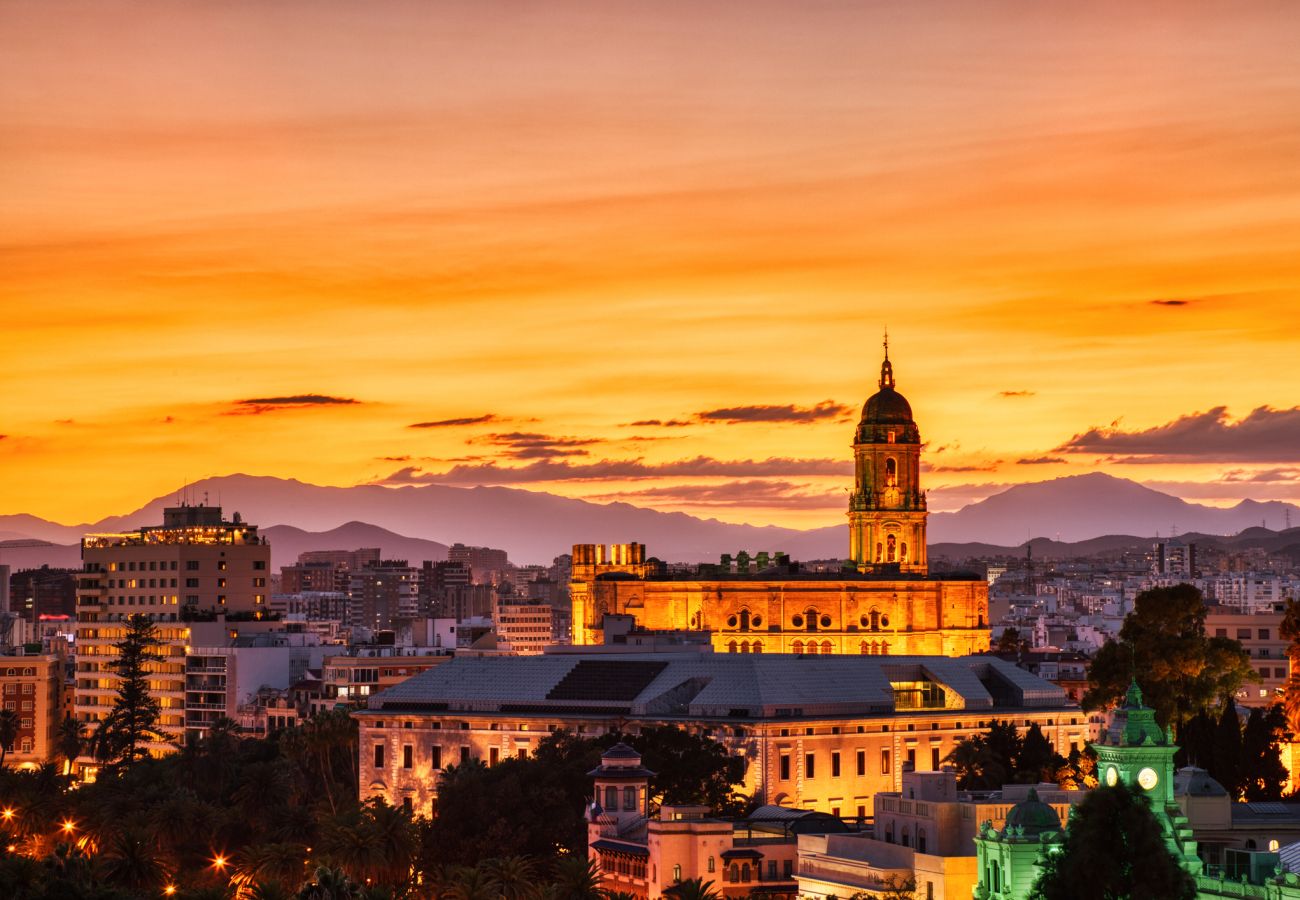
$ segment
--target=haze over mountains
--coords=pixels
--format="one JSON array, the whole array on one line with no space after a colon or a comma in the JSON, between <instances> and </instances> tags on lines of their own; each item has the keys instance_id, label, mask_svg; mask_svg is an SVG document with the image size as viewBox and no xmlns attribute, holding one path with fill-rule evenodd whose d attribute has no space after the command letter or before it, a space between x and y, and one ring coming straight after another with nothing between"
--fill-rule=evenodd
<instances>
[{"instance_id":1,"label":"haze over mountains","mask_svg":"<svg viewBox=\"0 0 1300 900\"><path fill-rule=\"evenodd\" d=\"M418 560L446 558L446 546L454 541L505 548L516 563L547 563L576 543L643 542L649 554L673 561L700 562L743 549L787 552L796 559L835 558L845 554L847 537L843 523L806 531L770 526L740 525L641 508L626 503L596 504L545 493L498 487L461 488L438 485L392 488L369 485L342 488L311 485L295 480L241 474L207 479L188 487L185 494L196 502L203 498L261 527L271 540L275 567L291 563L302 550L380 546L386 556ZM955 512L930 515L930 545L974 542L1012 548L1035 536L1073 542L1109 535L1129 535L1142 538L1171 533L1233 534L1266 523L1271 529L1282 529L1288 509L1300 525L1300 507L1279 502L1244 501L1228 509L1191 503L1128 480L1096 473L1016 486ZM177 504L176 494L153 499L133 512L78 526L59 525L27 514L0 515L0 542L31 540L49 542L60 547L0 547L0 561L16 567L37 563L77 565L77 544L84 533L125 530L162 522L162 508Z\"/></svg>"}]
</instances>

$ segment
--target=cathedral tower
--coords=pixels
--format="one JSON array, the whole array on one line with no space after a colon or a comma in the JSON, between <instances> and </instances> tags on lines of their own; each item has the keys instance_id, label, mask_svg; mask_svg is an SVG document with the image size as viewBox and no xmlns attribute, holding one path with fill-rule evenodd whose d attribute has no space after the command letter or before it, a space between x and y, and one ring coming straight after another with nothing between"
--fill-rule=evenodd
<instances>
[{"instance_id":1,"label":"cathedral tower","mask_svg":"<svg viewBox=\"0 0 1300 900\"><path fill-rule=\"evenodd\" d=\"M860 571L881 573L894 572L926 574L928 570L926 552L926 497L920 488L919 469L921 440L908 401L897 391L886 340L878 392L866 401L854 438L855 484L849 503L850 557Z\"/></svg>"}]
</instances>

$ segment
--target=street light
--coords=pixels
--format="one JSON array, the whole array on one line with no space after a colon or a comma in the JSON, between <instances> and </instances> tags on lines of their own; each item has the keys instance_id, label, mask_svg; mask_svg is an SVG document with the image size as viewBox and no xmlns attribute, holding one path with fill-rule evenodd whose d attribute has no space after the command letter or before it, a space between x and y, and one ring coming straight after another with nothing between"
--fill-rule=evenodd
<instances>
[{"instance_id":1,"label":"street light","mask_svg":"<svg viewBox=\"0 0 1300 900\"><path fill-rule=\"evenodd\" d=\"M167 884L163 889L164 895L169 897L175 895L177 889L174 884Z\"/></svg>"},{"instance_id":2,"label":"street light","mask_svg":"<svg viewBox=\"0 0 1300 900\"><path fill-rule=\"evenodd\" d=\"M5 807L0 813L6 823L12 820L16 812L10 807Z\"/></svg>"},{"instance_id":3,"label":"street light","mask_svg":"<svg viewBox=\"0 0 1300 900\"><path fill-rule=\"evenodd\" d=\"M76 829L75 823L69 819L65 819L62 824L62 831L66 834L72 834Z\"/></svg>"},{"instance_id":4,"label":"street light","mask_svg":"<svg viewBox=\"0 0 1300 900\"><path fill-rule=\"evenodd\" d=\"M223 870L227 864L226 858L221 854L217 854L213 859L212 866L219 871Z\"/></svg>"}]
</instances>

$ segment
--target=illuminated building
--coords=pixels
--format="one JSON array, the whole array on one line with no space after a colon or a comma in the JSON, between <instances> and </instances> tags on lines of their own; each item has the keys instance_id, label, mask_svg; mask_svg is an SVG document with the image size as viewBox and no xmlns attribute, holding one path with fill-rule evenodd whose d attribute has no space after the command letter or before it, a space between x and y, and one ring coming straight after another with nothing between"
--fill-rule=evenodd
<instances>
[{"instance_id":1,"label":"illuminated building","mask_svg":"<svg viewBox=\"0 0 1300 900\"><path fill-rule=\"evenodd\" d=\"M419 588L419 570L408 565L406 560L379 560L351 573L349 589L349 613L351 626L368 629L372 634L377 631L394 629L399 622L413 620L418 614Z\"/></svg>"},{"instance_id":2,"label":"illuminated building","mask_svg":"<svg viewBox=\"0 0 1300 900\"><path fill-rule=\"evenodd\" d=\"M117 676L107 665L126 632L126 622L133 615L145 615L156 624L163 660L149 665L151 691L161 707L159 731L178 741L185 730L185 658L193 620L214 619L219 615L236 614L258 617L266 607L267 578L271 555L269 546L255 526L242 522L236 512L231 521L223 520L220 507L184 505L165 509L163 524L124 533L86 535L82 542L83 572L78 576L77 603L75 716L92 730L113 708ZM177 749L172 743L154 743L148 749L157 754ZM251 626L265 623L240 623L245 630L260 630ZM207 646L225 643L214 635Z\"/></svg>"},{"instance_id":3,"label":"illuminated building","mask_svg":"<svg viewBox=\"0 0 1300 900\"><path fill-rule=\"evenodd\" d=\"M62 717L63 697L63 659L50 655L33 655L11 656L0 656L0 700L5 710L11 711L19 717L18 733L5 758L6 765L12 767L33 767L52 761L56 730Z\"/></svg>"},{"instance_id":4,"label":"illuminated building","mask_svg":"<svg viewBox=\"0 0 1300 900\"><path fill-rule=\"evenodd\" d=\"M904 762L933 771L959 741L985 731L992 719L1013 720L1018 727L1036 723L1063 755L1088 740L1088 720L1060 689L993 656L927 657L747 655L692 651L638 653L630 644L617 654L608 646L551 651L537 656L460 656L370 698L367 707L353 712L360 724L360 798L382 797L392 805L408 803L421 815L431 812L441 769L475 758L488 763L531 752L548 733L561 729L582 735L638 730L645 725L674 725L718 740L745 770L739 791L762 802L852 817L867 815L876 792L898 790Z\"/></svg>"},{"instance_id":5,"label":"illuminated building","mask_svg":"<svg viewBox=\"0 0 1300 900\"><path fill-rule=\"evenodd\" d=\"M840 818L814 811L762 805L744 819L729 820L712 817L708 806L666 805L651 809L648 784L654 773L643 767L641 755L626 743L618 743L603 751L600 767L588 774L593 778L593 800L585 811L588 824L588 859L596 864L604 891L648 898L671 896L673 886L694 879L712 883L720 897L747 897L796 898L798 894L794 873L799 834L848 831Z\"/></svg>"},{"instance_id":6,"label":"illuminated building","mask_svg":"<svg viewBox=\"0 0 1300 900\"><path fill-rule=\"evenodd\" d=\"M542 652L545 647L557 642L557 630L556 611L545 603L502 599L497 604L494 616L495 629L499 639L508 642L514 652L526 654Z\"/></svg>"},{"instance_id":7,"label":"illuminated building","mask_svg":"<svg viewBox=\"0 0 1300 900\"><path fill-rule=\"evenodd\" d=\"M849 571L825 574L800 572L782 556L739 554L735 572L679 574L646 557L644 544L574 545L570 588L575 644L598 644L604 615L634 615L640 625L653 630L707 629L720 652L883 655L964 655L988 650L988 582L973 574L934 576L927 574L925 540L927 511L919 477L920 436L907 401L896 391L892 366L886 354L878 392L867 401L854 435L855 483L849 510Z\"/></svg>"}]
</instances>

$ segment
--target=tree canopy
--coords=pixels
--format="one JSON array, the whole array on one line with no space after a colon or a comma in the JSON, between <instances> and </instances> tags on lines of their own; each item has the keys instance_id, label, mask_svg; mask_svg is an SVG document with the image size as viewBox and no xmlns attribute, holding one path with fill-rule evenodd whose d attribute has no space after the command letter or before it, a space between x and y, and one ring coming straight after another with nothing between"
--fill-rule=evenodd
<instances>
[{"instance_id":1,"label":"tree canopy","mask_svg":"<svg viewBox=\"0 0 1300 900\"><path fill-rule=\"evenodd\" d=\"M1122 784L1093 790L1072 811L1060 851L1046 854L1043 870L1030 893L1031 900L1195 900L1195 881L1180 865L1165 844L1161 828L1145 796L1138 789Z\"/></svg>"},{"instance_id":2,"label":"tree canopy","mask_svg":"<svg viewBox=\"0 0 1300 900\"><path fill-rule=\"evenodd\" d=\"M1090 687L1081 701L1085 709L1105 709L1121 701L1135 673L1140 675L1145 701L1155 710L1159 721L1176 732L1201 709L1218 710L1223 700L1234 695L1245 682L1259 680L1248 655L1237 641L1222 637L1206 637L1204 625L1206 610L1201 592L1192 585L1182 584L1171 587L1152 589L1137 595L1134 610L1126 617L1117 640L1109 642L1098 651L1089 668Z\"/></svg>"},{"instance_id":3,"label":"tree canopy","mask_svg":"<svg viewBox=\"0 0 1300 900\"><path fill-rule=\"evenodd\" d=\"M958 743L944 760L955 768L959 788L966 790L996 790L1006 784L1057 781L1059 772L1069 766L1069 761L1057 754L1036 723L1022 733L1011 721L992 720L986 733L975 735Z\"/></svg>"}]
</instances>

